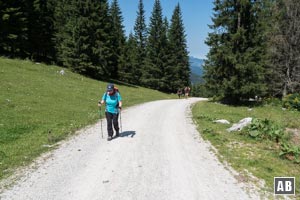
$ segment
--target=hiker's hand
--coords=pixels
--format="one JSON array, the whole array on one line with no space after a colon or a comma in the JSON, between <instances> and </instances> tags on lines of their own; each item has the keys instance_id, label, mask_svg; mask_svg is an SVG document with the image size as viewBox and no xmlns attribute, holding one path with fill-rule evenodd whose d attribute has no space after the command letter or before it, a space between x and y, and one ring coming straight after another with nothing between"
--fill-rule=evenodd
<instances>
[{"instance_id":1,"label":"hiker's hand","mask_svg":"<svg viewBox=\"0 0 300 200\"><path fill-rule=\"evenodd\" d=\"M121 111L122 107L121 106L118 107Z\"/></svg>"},{"instance_id":2,"label":"hiker's hand","mask_svg":"<svg viewBox=\"0 0 300 200\"><path fill-rule=\"evenodd\" d=\"M98 100L98 105L99 107L102 106L101 102L99 101Z\"/></svg>"}]
</instances>

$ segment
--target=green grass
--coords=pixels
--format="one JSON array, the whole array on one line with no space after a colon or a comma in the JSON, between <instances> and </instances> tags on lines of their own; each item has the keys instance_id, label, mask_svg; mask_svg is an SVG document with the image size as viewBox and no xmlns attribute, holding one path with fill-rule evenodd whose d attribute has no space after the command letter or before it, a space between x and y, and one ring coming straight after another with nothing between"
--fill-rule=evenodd
<instances>
[{"instance_id":1,"label":"green grass","mask_svg":"<svg viewBox=\"0 0 300 200\"><path fill-rule=\"evenodd\" d=\"M44 152L49 150L49 146L58 142L73 134L77 130L89 124L95 123L99 118L97 103L104 93L107 83L94 80L71 72L65 68L65 75L62 75L58 72L63 68L25 61L0 58L0 160L0 180L12 174L17 167L29 164L35 158ZM123 104L124 108L137 104L149 101L161 99L174 98L175 96L169 95L153 90L133 86L117 85L121 93L123 100Z\"/></svg>"},{"instance_id":2,"label":"green grass","mask_svg":"<svg viewBox=\"0 0 300 200\"><path fill-rule=\"evenodd\" d=\"M273 121L277 124L283 127L295 128L300 129L300 112L294 111L284 111L280 106L262 106L254 107L251 111L246 107L236 107L228 106L211 102L200 102L193 107L193 117L203 138L210 141L213 146L217 149L220 160L228 162L231 166L245 176L252 180L249 176L247 176L246 169L255 176L266 181L266 188L261 188L266 191L273 192L273 179L277 176L289 176L296 177L296 194L300 192L298 185L300 177L300 164L296 164L291 161L279 157L280 147L276 142L268 140L259 140L251 138L239 132L227 132L226 129L232 126L232 123L236 123L240 120L246 117L249 117L265 119L266 118ZM230 125L219 124L212 122L217 119L226 119L230 121Z\"/></svg>"}]
</instances>

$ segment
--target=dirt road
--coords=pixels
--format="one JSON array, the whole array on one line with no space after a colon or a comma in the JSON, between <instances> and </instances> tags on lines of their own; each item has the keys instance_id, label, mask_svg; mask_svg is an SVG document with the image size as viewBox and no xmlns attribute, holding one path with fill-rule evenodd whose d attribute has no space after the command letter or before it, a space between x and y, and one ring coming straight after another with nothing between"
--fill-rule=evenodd
<instances>
[{"instance_id":1,"label":"dirt road","mask_svg":"<svg viewBox=\"0 0 300 200\"><path fill-rule=\"evenodd\" d=\"M106 142L106 126L104 121L103 126L105 138L101 139L100 122L81 131L82 133L62 144L60 148L40 158L36 169L29 170L14 186L0 194L0 199L19 200L133 200L162 200L231 199L251 199L239 183L232 175L216 158L210 150L210 146L200 138L190 117L190 104L203 99L190 98L190 99L156 101L140 105L124 110L122 116L123 132L120 137ZM253 200L260 198L252 196Z\"/></svg>"}]
</instances>

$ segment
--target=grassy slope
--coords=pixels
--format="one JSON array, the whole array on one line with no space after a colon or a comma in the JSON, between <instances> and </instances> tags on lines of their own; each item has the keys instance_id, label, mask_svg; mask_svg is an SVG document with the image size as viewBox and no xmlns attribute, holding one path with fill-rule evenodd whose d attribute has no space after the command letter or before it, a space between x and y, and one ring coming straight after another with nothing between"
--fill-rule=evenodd
<instances>
[{"instance_id":1,"label":"grassy slope","mask_svg":"<svg viewBox=\"0 0 300 200\"><path fill-rule=\"evenodd\" d=\"M221 159L229 162L233 168L245 174L245 170L247 170L257 177L266 181L266 188L261 188L273 192L273 178L276 176L289 176L296 177L296 182L300 177L300 169L299 165L285 159L281 159L279 156L279 148L276 142L256 140L236 132L229 133L225 130L233 125L228 125L213 123L214 120L219 119L227 119L232 123L236 123L240 120L246 117L252 117L264 119L266 118L274 121L284 127L300 128L300 112L294 111L283 111L281 107L271 106L254 107L251 111L246 107L234 107L208 102L201 102L193 107L193 115L194 119L198 125L198 128L201 133L202 137L210 141L217 149ZM299 193L298 181L296 187L296 193Z\"/></svg>"},{"instance_id":2,"label":"grassy slope","mask_svg":"<svg viewBox=\"0 0 300 200\"><path fill-rule=\"evenodd\" d=\"M96 122L99 117L97 102L101 97L106 87L107 83L94 80L73 73L65 69L65 75L61 75L59 72L61 68L54 66L48 66L27 61L15 60L0 58L0 154L0 179L6 177L12 173L16 167L26 165L43 152L49 150L48 146L57 142L65 138L76 130L89 124ZM139 87L129 87L121 85L117 85L122 95L124 108L125 107L144 102L161 99L172 98L172 96L156 91Z\"/></svg>"}]
</instances>

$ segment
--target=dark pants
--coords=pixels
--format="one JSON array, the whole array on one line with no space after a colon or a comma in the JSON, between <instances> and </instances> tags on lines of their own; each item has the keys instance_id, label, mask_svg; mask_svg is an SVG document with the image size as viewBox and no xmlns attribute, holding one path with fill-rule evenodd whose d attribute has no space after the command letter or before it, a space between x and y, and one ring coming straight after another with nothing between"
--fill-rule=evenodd
<instances>
[{"instance_id":1,"label":"dark pants","mask_svg":"<svg viewBox=\"0 0 300 200\"><path fill-rule=\"evenodd\" d=\"M108 136L113 136L113 130L112 126L113 124L115 131L118 133L119 132L118 117L119 114L115 114L108 112L106 112L107 126Z\"/></svg>"}]
</instances>

